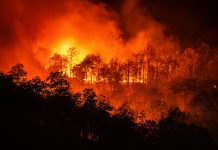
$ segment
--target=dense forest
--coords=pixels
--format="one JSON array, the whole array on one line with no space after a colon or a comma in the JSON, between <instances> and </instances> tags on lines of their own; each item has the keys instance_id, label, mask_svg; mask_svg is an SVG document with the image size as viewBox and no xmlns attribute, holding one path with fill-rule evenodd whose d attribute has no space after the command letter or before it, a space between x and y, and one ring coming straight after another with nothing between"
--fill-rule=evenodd
<instances>
[{"instance_id":1,"label":"dense forest","mask_svg":"<svg viewBox=\"0 0 218 150\"><path fill-rule=\"evenodd\" d=\"M15 148L42 149L82 149L111 150L115 149L124 150L152 150L173 149L184 150L188 149L197 150L213 150L218 149L218 30L218 0L184 0L180 1L170 0L45 0L0 0L0 138L0 148L5 147L9 149Z\"/></svg>"},{"instance_id":2,"label":"dense forest","mask_svg":"<svg viewBox=\"0 0 218 150\"><path fill-rule=\"evenodd\" d=\"M125 103L118 108L114 108L104 96L98 95L91 89L84 89L83 92L72 92L69 78L62 72L51 72L44 82L38 76L30 80L27 79L27 74L22 64L17 64L6 74L0 72L0 108L1 122L0 126L1 138L1 146L21 148L36 149L63 149L67 148L76 149L149 149L153 150L160 149L189 149L204 150L209 149L211 150L216 149L216 145L208 130L195 124L189 120L190 115L176 107L169 110L166 116L163 116L159 121L145 120L142 112L139 116Z\"/></svg>"},{"instance_id":3,"label":"dense forest","mask_svg":"<svg viewBox=\"0 0 218 150\"><path fill-rule=\"evenodd\" d=\"M197 42L190 47L184 47L177 45L173 39L167 40L164 46L155 44L155 42L151 42L143 49L129 54L129 57L123 58L119 56L115 56L107 60L100 55L94 54L90 54L85 57L80 62L75 64L78 54L78 50L75 48L69 48L67 55L54 54L49 60L47 68L47 73L52 72L61 72L69 77L69 81L72 85L71 91L80 92L86 88L92 88L97 94L106 96L114 107L118 107L124 103L128 103L134 111L138 111L138 113L146 111L145 119L149 120L151 119L157 121L173 107L178 107L183 111L191 113L193 119L198 125L199 123L207 128L211 128L215 129L218 123L216 117L218 113L217 100L217 88L218 82L217 78L218 74L217 65L217 59L218 57L217 48L211 47L207 44L202 42Z\"/></svg>"}]
</instances>

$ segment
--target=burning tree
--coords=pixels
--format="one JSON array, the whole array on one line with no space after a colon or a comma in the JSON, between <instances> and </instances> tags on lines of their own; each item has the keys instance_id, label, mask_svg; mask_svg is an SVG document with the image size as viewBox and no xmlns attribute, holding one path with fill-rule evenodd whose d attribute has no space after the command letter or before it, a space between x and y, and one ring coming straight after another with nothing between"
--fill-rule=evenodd
<instances>
[{"instance_id":1,"label":"burning tree","mask_svg":"<svg viewBox=\"0 0 218 150\"><path fill-rule=\"evenodd\" d=\"M117 59L112 59L109 64L104 66L106 68L104 68L100 71L104 71L101 73L103 76L103 78L105 78L113 91L116 91L121 84L121 83L123 79L123 67L119 62Z\"/></svg>"},{"instance_id":2,"label":"burning tree","mask_svg":"<svg viewBox=\"0 0 218 150\"><path fill-rule=\"evenodd\" d=\"M127 83L129 86L130 82L132 82L132 71L134 66L134 62L132 60L128 59L127 58L126 63L125 61L123 65L124 73L124 83Z\"/></svg>"},{"instance_id":3,"label":"burning tree","mask_svg":"<svg viewBox=\"0 0 218 150\"><path fill-rule=\"evenodd\" d=\"M69 76L72 77L72 70L71 69L73 68L73 64L76 62L74 62L78 53L74 47L70 47L72 48L69 48L68 53L68 59L70 71L69 74L70 72Z\"/></svg>"},{"instance_id":4,"label":"burning tree","mask_svg":"<svg viewBox=\"0 0 218 150\"><path fill-rule=\"evenodd\" d=\"M54 54L49 60L49 66L47 70L50 72L59 72L63 71L65 74L67 71L67 67L68 61L67 57L63 56L62 56L59 54Z\"/></svg>"},{"instance_id":5,"label":"burning tree","mask_svg":"<svg viewBox=\"0 0 218 150\"><path fill-rule=\"evenodd\" d=\"M72 72L74 73L74 77L78 79L83 80L89 83L93 83L99 80L100 80L99 74L101 65L102 63L102 58L100 56L96 55L87 55L84 59L80 64L78 64L72 68Z\"/></svg>"}]
</instances>

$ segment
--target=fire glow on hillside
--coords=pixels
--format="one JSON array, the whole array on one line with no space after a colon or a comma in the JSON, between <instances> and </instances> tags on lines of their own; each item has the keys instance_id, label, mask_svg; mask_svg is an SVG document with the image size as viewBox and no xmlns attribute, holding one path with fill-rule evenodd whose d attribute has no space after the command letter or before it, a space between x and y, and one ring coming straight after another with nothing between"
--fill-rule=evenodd
<instances>
[{"instance_id":1,"label":"fire glow on hillside","mask_svg":"<svg viewBox=\"0 0 218 150\"><path fill-rule=\"evenodd\" d=\"M172 84L183 79L191 78L194 79L216 79L217 75L217 51L216 38L217 25L214 10L216 10L212 4L202 10L195 8L195 1L191 2L187 0L176 4L169 0L163 2L155 0L152 4L145 0L122 0L118 1L108 0L20 0L1 0L0 3L0 69L6 72L14 65L18 62L24 64L26 70L30 79L37 75L44 79L50 72L61 71L69 77L73 86L76 90L88 87L94 88L99 93L105 94L113 99L115 103L120 103L127 101L132 104L136 108L142 108L148 110L152 113L152 109L158 107L162 109L165 104L170 105L178 105L182 110L186 109L188 101L193 95L187 92L172 102L168 99L172 99ZM199 6L205 6L203 2L197 1ZM162 115L159 111L158 118ZM191 12L195 9L197 13ZM206 27L211 28L208 31ZM120 102L116 99L121 99Z\"/></svg>"},{"instance_id":2,"label":"fire glow on hillside","mask_svg":"<svg viewBox=\"0 0 218 150\"><path fill-rule=\"evenodd\" d=\"M8 52L1 51L2 55L14 55L14 59L8 62L7 60L3 58L1 67L6 70L18 61L25 65L31 76L33 76L40 73L43 74L43 69L48 63L49 58L56 53L66 56L68 48L74 47L78 52L78 61L80 61L88 54L100 54L107 62L110 58L118 56L122 59L128 57L130 53L144 49L150 39L154 40L158 40L159 43L162 43L164 37L162 32L163 27L148 15L144 17L142 10L137 10L138 6L137 2L128 1L124 4L122 13L124 21L128 29L128 34L133 35L128 37L125 34L120 28L119 14L112 10L107 8L106 4L101 3L96 4L86 0L80 1L73 0L67 1L40 1L17 0L13 1L1 1L2 5L6 8L1 10L5 13L2 14L10 12L10 16L3 16L4 25L2 29L4 34L10 34L7 36L13 36L8 40L13 40L11 44L7 45L7 42L1 46L1 49L7 48L11 50ZM127 13L133 11L135 12L129 17Z\"/></svg>"}]
</instances>

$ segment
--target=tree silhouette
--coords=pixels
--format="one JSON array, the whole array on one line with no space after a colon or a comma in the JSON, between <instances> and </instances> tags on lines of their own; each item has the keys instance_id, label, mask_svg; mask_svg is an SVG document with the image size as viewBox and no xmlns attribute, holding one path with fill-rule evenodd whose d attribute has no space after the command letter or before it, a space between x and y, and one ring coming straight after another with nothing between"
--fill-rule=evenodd
<instances>
[{"instance_id":1,"label":"tree silhouette","mask_svg":"<svg viewBox=\"0 0 218 150\"><path fill-rule=\"evenodd\" d=\"M13 66L9 72L8 74L13 80L16 84L19 84L25 81L26 81L27 77L26 78L27 73L24 69L24 66L22 64L18 64L14 66Z\"/></svg>"},{"instance_id":2,"label":"tree silhouette","mask_svg":"<svg viewBox=\"0 0 218 150\"><path fill-rule=\"evenodd\" d=\"M74 62L76 58L77 54L78 53L74 47L70 47L72 48L69 48L68 52L68 56L69 64L70 72L69 76L72 77L72 70L71 70L73 67Z\"/></svg>"},{"instance_id":3,"label":"tree silhouette","mask_svg":"<svg viewBox=\"0 0 218 150\"><path fill-rule=\"evenodd\" d=\"M49 65L47 70L50 72L61 72L61 71L65 73L66 73L67 66L68 60L67 58L58 54L54 54L49 60Z\"/></svg>"},{"instance_id":4,"label":"tree silhouette","mask_svg":"<svg viewBox=\"0 0 218 150\"><path fill-rule=\"evenodd\" d=\"M102 61L101 57L97 55L87 55L84 59L80 64L81 70L83 70L85 74L85 76L84 80L87 82L93 83L95 81L99 80L99 69L101 65Z\"/></svg>"},{"instance_id":5,"label":"tree silhouette","mask_svg":"<svg viewBox=\"0 0 218 150\"><path fill-rule=\"evenodd\" d=\"M51 72L47 78L46 81L47 81L49 85L49 89L51 93L51 95L58 95L67 96L69 95L70 85L70 84L66 75L61 72Z\"/></svg>"},{"instance_id":6,"label":"tree silhouette","mask_svg":"<svg viewBox=\"0 0 218 150\"><path fill-rule=\"evenodd\" d=\"M55 149L67 148L78 149L136 149L140 150L147 149L153 150L166 149L196 149L203 150L207 149L214 150L216 149L214 142L207 130L203 128L189 123L187 113L181 111L177 108L170 110L167 116L162 118L159 122L149 121L135 122L135 114L126 103L122 105L117 109L113 108L104 96L99 96L91 89L86 89L81 93L76 93L70 92L70 87L67 76L60 72L51 72L45 81L41 80L38 76L30 80L24 79L26 74L23 70L23 65L19 65L15 67L8 74L0 73L0 114L1 122L0 126L1 138L0 142L1 146L21 148L27 147L30 149L46 148Z\"/></svg>"}]
</instances>

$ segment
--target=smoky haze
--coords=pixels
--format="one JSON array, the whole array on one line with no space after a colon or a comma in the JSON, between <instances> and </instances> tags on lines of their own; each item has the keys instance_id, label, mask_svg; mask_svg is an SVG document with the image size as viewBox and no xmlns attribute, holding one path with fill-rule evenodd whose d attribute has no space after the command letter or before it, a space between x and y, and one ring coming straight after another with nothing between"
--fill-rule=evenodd
<instances>
[{"instance_id":1,"label":"smoky haze","mask_svg":"<svg viewBox=\"0 0 218 150\"><path fill-rule=\"evenodd\" d=\"M6 71L13 65L18 62L23 63L30 75L39 75L43 76L43 71L48 59L52 53L58 52L57 47L59 41L69 41L73 38L72 47L74 46L84 55L91 53L98 53L107 58L118 54L126 58L126 52L133 51L140 49L151 39L157 40L163 43L164 39L170 36L178 37L182 42L186 41L191 42L201 39L212 44L216 43L217 39L217 19L215 2L208 1L206 5L204 1L193 1L191 2L187 0L179 2L155 0L151 2L144 0L123 0L119 1L105 0L84 0L80 1L74 0L0 0L0 54L0 69Z\"/></svg>"},{"instance_id":2,"label":"smoky haze","mask_svg":"<svg viewBox=\"0 0 218 150\"><path fill-rule=\"evenodd\" d=\"M141 14L145 15L148 14L156 21L161 24L165 26L165 35L172 35L178 37L183 41L188 41L192 42L198 40L203 40L213 46L217 46L218 37L217 36L218 28L217 30L218 22L218 16L217 12L218 6L218 2L215 0L181 0L177 1L171 0L151 0L153 1L145 0L138 0L133 2L137 3L137 7L135 7L137 11L141 11ZM130 1L126 0L115 1L113 0L98 0L103 1L116 11L121 12L123 5ZM129 14L132 15L130 10ZM122 24L122 19L121 22Z\"/></svg>"}]
</instances>

